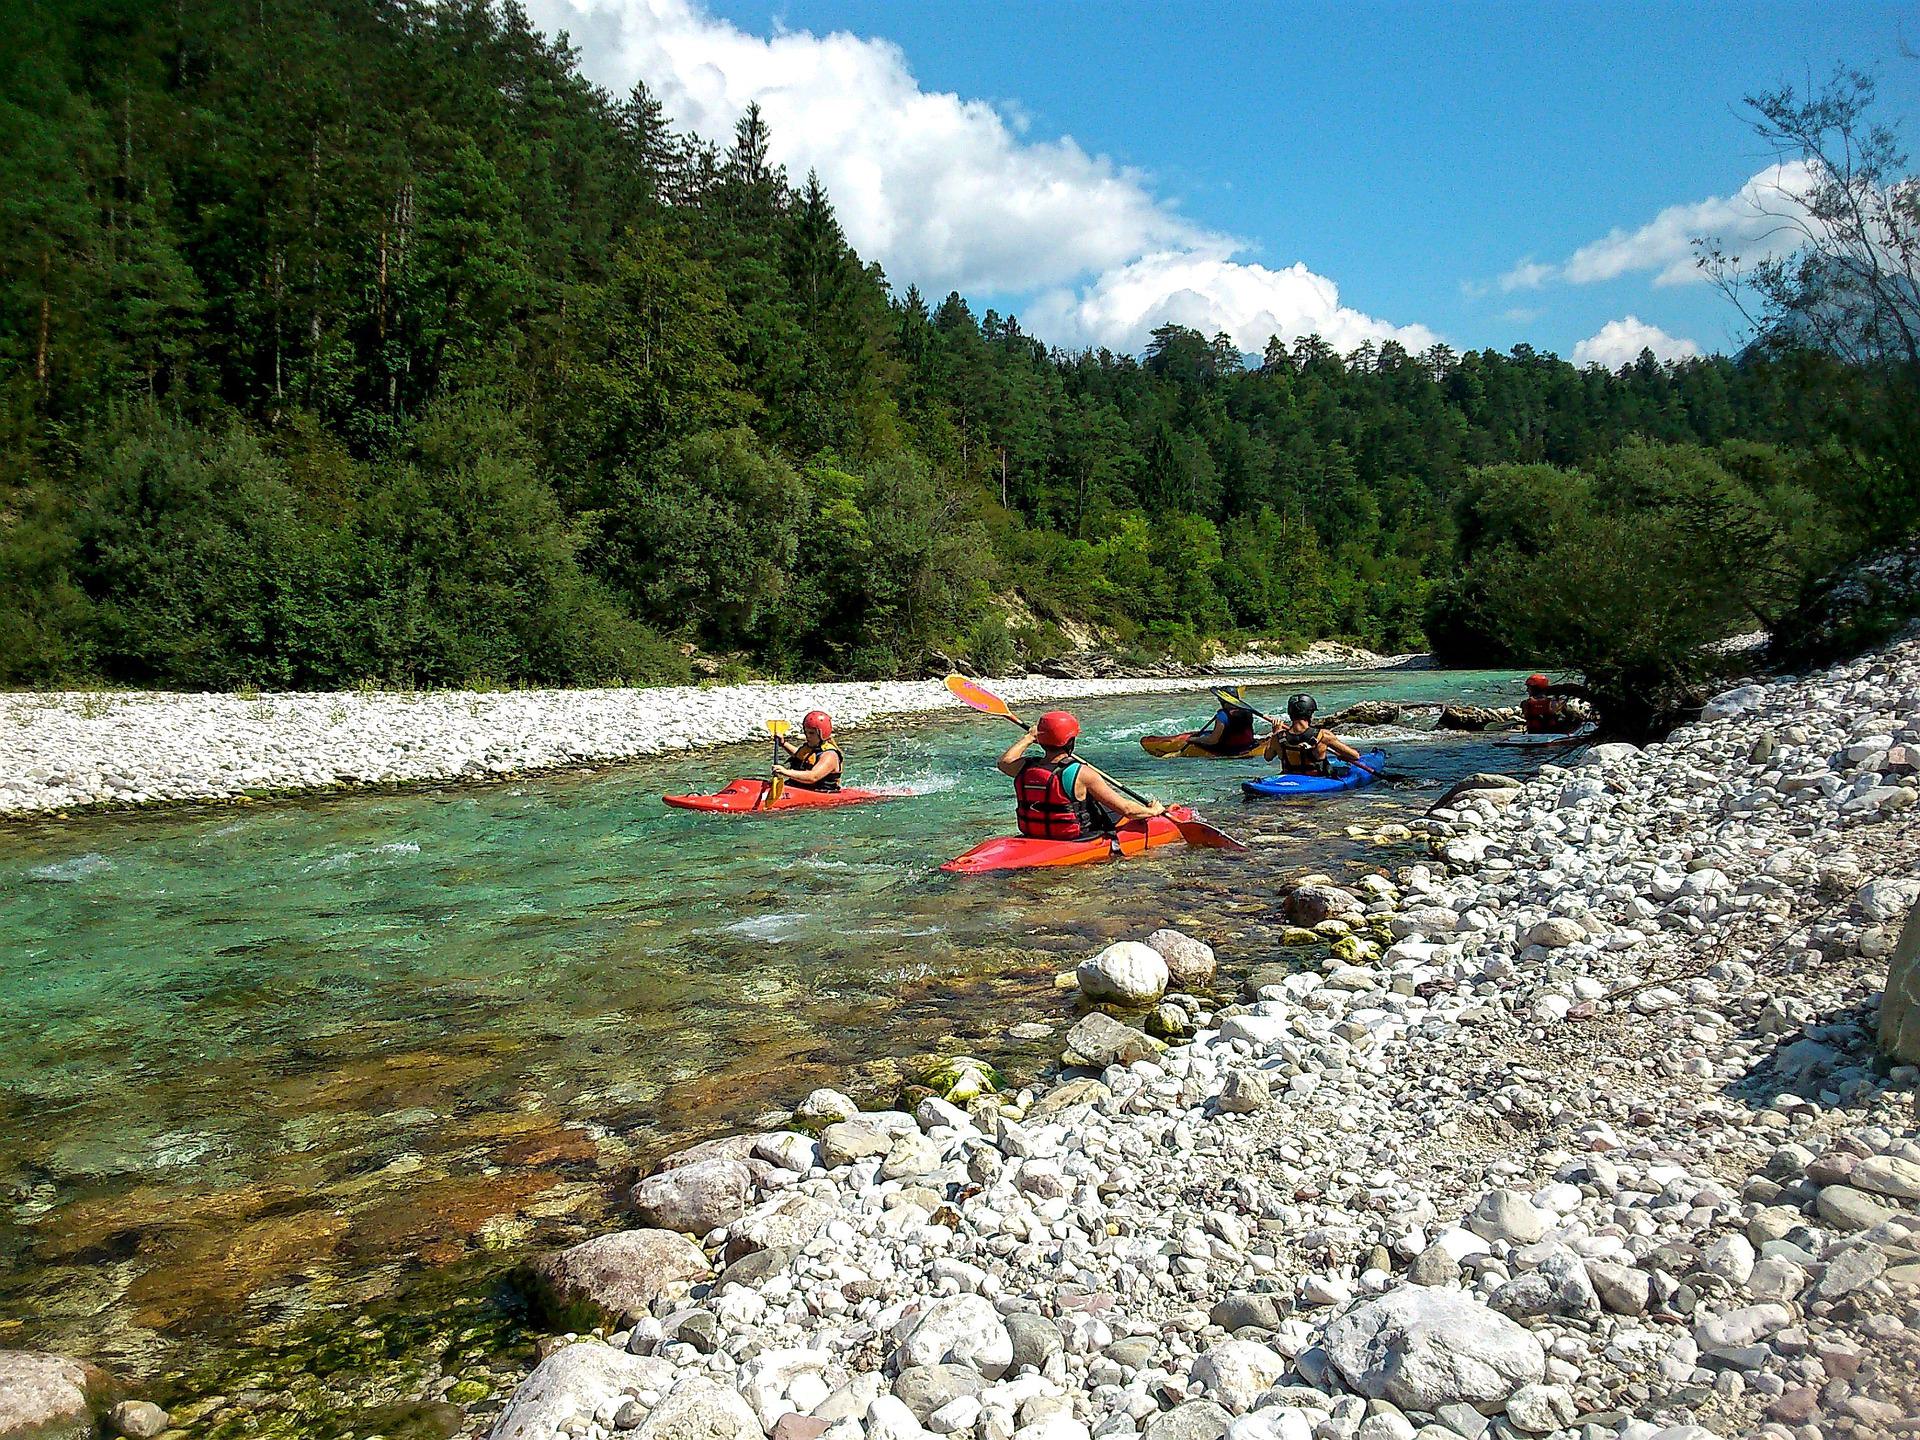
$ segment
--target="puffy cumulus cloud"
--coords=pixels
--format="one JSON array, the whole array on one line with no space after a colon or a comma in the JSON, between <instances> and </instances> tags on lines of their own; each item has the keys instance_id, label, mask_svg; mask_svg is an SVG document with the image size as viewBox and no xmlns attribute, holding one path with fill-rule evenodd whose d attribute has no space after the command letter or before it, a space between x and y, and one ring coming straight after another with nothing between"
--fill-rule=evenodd
<instances>
[{"instance_id":1,"label":"puffy cumulus cloud","mask_svg":"<svg viewBox=\"0 0 1920 1440\"><path fill-rule=\"evenodd\" d=\"M1656 285L1696 283L1706 278L1696 263L1695 238L1711 237L1748 262L1796 249L1805 237L1800 199L1811 186L1811 174L1805 162L1795 161L1770 167L1752 177L1733 195L1666 207L1647 223L1630 232L1617 229L1572 253L1562 269L1567 281L1577 284L1605 281L1633 271L1652 271Z\"/></svg>"},{"instance_id":2,"label":"puffy cumulus cloud","mask_svg":"<svg viewBox=\"0 0 1920 1440\"><path fill-rule=\"evenodd\" d=\"M1561 265L1540 264L1528 258L1499 278L1501 290L1537 289L1550 282L1588 284L1611 280L1633 272L1652 273L1655 286L1697 283L1707 278L1697 263L1695 239L1711 238L1730 255L1746 263L1791 252L1805 241L1807 220L1802 199L1812 186L1812 172L1803 161L1774 165L1752 177L1733 194L1665 207L1649 222L1631 230L1618 228L1576 250Z\"/></svg>"},{"instance_id":3,"label":"puffy cumulus cloud","mask_svg":"<svg viewBox=\"0 0 1920 1440\"><path fill-rule=\"evenodd\" d=\"M783 31L767 37L750 34L681 0L528 0L529 15L546 31L570 33L587 75L619 94L644 79L678 126L725 144L749 101L759 101L772 133L771 158L797 178L818 169L851 242L863 255L879 258L892 275L949 288L1023 291L1122 264L1152 249L1203 243L1210 239L1148 190L1143 175L1086 152L1070 139L1028 142L1019 136L1024 126L983 101L921 90L901 49L889 42L838 32Z\"/></svg>"},{"instance_id":4,"label":"puffy cumulus cloud","mask_svg":"<svg viewBox=\"0 0 1920 1440\"><path fill-rule=\"evenodd\" d=\"M685 0L526 0L529 15L544 31L569 33L588 76L618 94L643 79L678 126L724 144L749 101L759 101L772 132L771 158L796 178L815 168L826 183L847 236L864 257L878 259L898 286L910 281L936 296L950 289L1042 296L1025 314L1031 331L1056 342L1136 347L1154 325L1171 319L1211 333L1224 329L1249 350L1316 329L1341 349L1371 337L1424 345L1434 338L1420 326L1397 328L1340 305L1334 283L1297 265L1278 270L1232 260L1240 242L1192 224L1152 191L1143 174L1086 152L1071 139L1029 140L1027 119L1018 109L920 88L901 49L885 40L796 30L753 35Z\"/></svg>"},{"instance_id":5,"label":"puffy cumulus cloud","mask_svg":"<svg viewBox=\"0 0 1920 1440\"><path fill-rule=\"evenodd\" d=\"M1229 252L1178 251L1151 254L1105 272L1077 292L1063 289L1041 295L1030 310L1031 329L1060 343L1097 345L1126 350L1141 348L1152 329L1167 323L1185 325L1210 336L1225 331L1243 351L1258 352L1273 334L1288 339L1315 332L1343 353L1366 341L1396 340L1414 352L1436 343L1438 337L1422 325L1396 326L1341 304L1337 284L1297 263L1279 270L1231 259Z\"/></svg>"},{"instance_id":6,"label":"puffy cumulus cloud","mask_svg":"<svg viewBox=\"0 0 1920 1440\"><path fill-rule=\"evenodd\" d=\"M1642 350L1649 350L1662 361L1698 357L1701 353L1700 347L1691 340L1674 336L1629 314L1624 318L1608 322L1594 335L1577 343L1573 350L1573 361L1579 365L1598 364L1609 370L1615 370L1638 359Z\"/></svg>"}]
</instances>

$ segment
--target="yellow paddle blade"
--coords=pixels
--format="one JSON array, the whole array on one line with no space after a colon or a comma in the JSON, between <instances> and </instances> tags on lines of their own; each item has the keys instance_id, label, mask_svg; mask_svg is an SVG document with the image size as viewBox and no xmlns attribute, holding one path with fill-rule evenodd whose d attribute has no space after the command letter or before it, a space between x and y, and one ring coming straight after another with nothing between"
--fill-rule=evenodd
<instances>
[{"instance_id":1,"label":"yellow paddle blade","mask_svg":"<svg viewBox=\"0 0 1920 1440\"><path fill-rule=\"evenodd\" d=\"M957 699L974 709L998 716L1010 717L1012 712L1005 702L976 682L958 674L950 674L945 681L946 686Z\"/></svg>"},{"instance_id":2,"label":"yellow paddle blade","mask_svg":"<svg viewBox=\"0 0 1920 1440\"><path fill-rule=\"evenodd\" d=\"M768 789L764 792L760 806L763 809L770 808L777 804L784 792L786 781L784 776L775 775L771 777Z\"/></svg>"},{"instance_id":3,"label":"yellow paddle blade","mask_svg":"<svg viewBox=\"0 0 1920 1440\"><path fill-rule=\"evenodd\" d=\"M791 723L784 719L769 719L764 722L769 733L777 737L789 734L792 728Z\"/></svg>"}]
</instances>

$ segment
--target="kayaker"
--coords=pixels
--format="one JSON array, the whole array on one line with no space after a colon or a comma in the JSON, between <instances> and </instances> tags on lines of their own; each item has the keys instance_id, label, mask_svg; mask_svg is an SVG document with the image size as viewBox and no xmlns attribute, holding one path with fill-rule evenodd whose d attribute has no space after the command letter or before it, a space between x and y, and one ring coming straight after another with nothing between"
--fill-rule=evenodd
<instances>
[{"instance_id":1,"label":"kayaker","mask_svg":"<svg viewBox=\"0 0 1920 1440\"><path fill-rule=\"evenodd\" d=\"M1545 674L1533 673L1525 681L1527 694L1520 707L1526 732L1530 734L1564 734L1580 728L1581 719L1567 711L1567 698L1586 698L1589 692L1579 684L1552 685Z\"/></svg>"},{"instance_id":2,"label":"kayaker","mask_svg":"<svg viewBox=\"0 0 1920 1440\"><path fill-rule=\"evenodd\" d=\"M798 743L783 735L776 737L777 742L788 754L792 763L788 765L774 765L773 772L785 778L788 785L825 793L838 792L841 787L843 757L839 747L832 740L832 721L826 711L814 710L805 715L802 724L803 738Z\"/></svg>"},{"instance_id":3,"label":"kayaker","mask_svg":"<svg viewBox=\"0 0 1920 1440\"><path fill-rule=\"evenodd\" d=\"M1328 775L1327 757L1332 754L1350 762L1360 762L1361 754L1320 725L1314 724L1313 718L1317 711L1317 702L1308 694L1297 694L1289 698L1287 707L1288 725L1276 733L1274 743L1284 772L1320 776Z\"/></svg>"},{"instance_id":4,"label":"kayaker","mask_svg":"<svg viewBox=\"0 0 1920 1440\"><path fill-rule=\"evenodd\" d=\"M1074 755L1079 728L1076 718L1063 710L1045 713L1010 746L997 762L1000 770L1015 781L1018 832L1025 837L1066 840L1112 835L1119 820L1143 820L1166 813L1164 803L1139 804L1117 790L1103 774ZM1029 755L1029 748L1037 743L1043 750L1042 756Z\"/></svg>"},{"instance_id":5,"label":"kayaker","mask_svg":"<svg viewBox=\"0 0 1920 1440\"><path fill-rule=\"evenodd\" d=\"M1217 689L1214 693L1221 706L1207 726L1190 734L1187 741L1190 745L1217 755L1239 756L1254 748L1258 741L1255 731L1255 721L1264 717L1245 701L1244 693Z\"/></svg>"}]
</instances>

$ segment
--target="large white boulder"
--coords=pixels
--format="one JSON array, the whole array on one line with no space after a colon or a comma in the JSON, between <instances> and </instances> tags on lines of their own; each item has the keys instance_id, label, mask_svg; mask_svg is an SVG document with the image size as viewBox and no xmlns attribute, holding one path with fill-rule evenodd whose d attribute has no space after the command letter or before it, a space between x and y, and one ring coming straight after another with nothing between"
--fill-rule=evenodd
<instances>
[{"instance_id":1,"label":"large white boulder","mask_svg":"<svg viewBox=\"0 0 1920 1440\"><path fill-rule=\"evenodd\" d=\"M1702 722L1713 722L1734 718L1756 708L1766 697L1766 687L1755 684L1748 684L1723 692L1709 700L1703 709L1701 716Z\"/></svg>"},{"instance_id":2,"label":"large white boulder","mask_svg":"<svg viewBox=\"0 0 1920 1440\"><path fill-rule=\"evenodd\" d=\"M1150 1004L1166 992L1170 973L1166 961L1158 951L1140 942L1120 941L1082 962L1076 969L1076 979L1082 993L1092 1000L1107 1000L1132 1005Z\"/></svg>"},{"instance_id":3,"label":"large white boulder","mask_svg":"<svg viewBox=\"0 0 1920 1440\"><path fill-rule=\"evenodd\" d=\"M1217 966L1216 956L1211 946L1171 927L1157 930L1147 936L1144 943L1160 954L1167 964L1171 981L1183 987L1208 984L1214 979Z\"/></svg>"},{"instance_id":4,"label":"large white boulder","mask_svg":"<svg viewBox=\"0 0 1920 1440\"><path fill-rule=\"evenodd\" d=\"M896 1367L950 1364L970 1366L988 1380L999 1379L1011 1365L1013 1354L1012 1338L992 1302L978 1294L963 1294L936 1300L909 1323L896 1356Z\"/></svg>"},{"instance_id":5,"label":"large white boulder","mask_svg":"<svg viewBox=\"0 0 1920 1440\"><path fill-rule=\"evenodd\" d=\"M546 1440L578 1414L590 1415L614 1398L671 1383L673 1372L671 1363L659 1358L634 1356L605 1344L582 1342L559 1349L540 1362L516 1389L489 1433L490 1440Z\"/></svg>"},{"instance_id":6,"label":"large white boulder","mask_svg":"<svg viewBox=\"0 0 1920 1440\"><path fill-rule=\"evenodd\" d=\"M93 1407L107 1389L107 1376L93 1366L68 1356L20 1350L0 1350L0 1435L45 1436L52 1440L92 1435Z\"/></svg>"},{"instance_id":7,"label":"large white boulder","mask_svg":"<svg viewBox=\"0 0 1920 1440\"><path fill-rule=\"evenodd\" d=\"M1543 1380L1546 1359L1540 1344L1528 1330L1458 1291L1409 1285L1354 1307L1327 1325L1323 1343L1331 1361L1355 1391L1370 1398L1389 1400L1404 1410L1433 1412L1444 1404L1465 1403L1486 1410L1498 1409L1518 1388Z\"/></svg>"},{"instance_id":8,"label":"large white boulder","mask_svg":"<svg viewBox=\"0 0 1920 1440\"><path fill-rule=\"evenodd\" d=\"M551 1317L563 1323L583 1325L596 1320L619 1324L623 1317L649 1314L658 1298L683 1289L710 1272L702 1250L681 1233L657 1229L637 1229L597 1237L543 1258L534 1267L536 1280Z\"/></svg>"},{"instance_id":9,"label":"large white boulder","mask_svg":"<svg viewBox=\"0 0 1920 1440\"><path fill-rule=\"evenodd\" d=\"M681 1380L633 1433L635 1440L762 1440L764 1432L752 1406L738 1393L701 1376L689 1376Z\"/></svg>"},{"instance_id":10,"label":"large white boulder","mask_svg":"<svg viewBox=\"0 0 1920 1440\"><path fill-rule=\"evenodd\" d=\"M1191 1376L1211 1397L1235 1415L1253 1408L1261 1395L1286 1373L1290 1362L1267 1346L1248 1341L1231 1339L1214 1345L1195 1362Z\"/></svg>"},{"instance_id":11,"label":"large white boulder","mask_svg":"<svg viewBox=\"0 0 1920 1440\"><path fill-rule=\"evenodd\" d=\"M629 1196L637 1219L646 1227L701 1235L739 1219L745 1212L753 1184L749 1168L737 1159L708 1159L663 1171L638 1182Z\"/></svg>"}]
</instances>

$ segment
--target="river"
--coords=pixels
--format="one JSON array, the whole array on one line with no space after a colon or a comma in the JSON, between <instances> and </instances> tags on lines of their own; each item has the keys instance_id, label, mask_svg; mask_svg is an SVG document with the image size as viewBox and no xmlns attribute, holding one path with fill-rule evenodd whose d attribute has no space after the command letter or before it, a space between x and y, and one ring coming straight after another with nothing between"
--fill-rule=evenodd
<instances>
[{"instance_id":1,"label":"river","mask_svg":"<svg viewBox=\"0 0 1920 1440\"><path fill-rule=\"evenodd\" d=\"M508 1256L605 1227L616 1183L665 1149L794 1101L818 1083L889 1092L898 1057L969 1050L1035 1075L1058 1043L1008 1041L1012 1021L1071 1018L1051 976L1100 942L1173 922L1219 944L1226 978L1271 955L1276 882L1303 867L1341 869L1377 847L1346 832L1416 812L1459 774L1533 761L1472 736L1390 741L1391 765L1411 777L1316 802L1247 802L1238 787L1261 763L1150 760L1134 740L1204 719L1205 698L1161 694L1081 702L1085 753L1137 787L1187 801L1253 844L1245 856L1172 847L1131 862L999 877L942 877L936 863L1011 825L1010 788L991 766L1011 727L963 712L848 736L850 775L913 794L885 804L745 819L669 811L657 797L763 769L768 752L753 746L492 785L0 826L0 1306L0 1344L75 1352L178 1397L267 1380L298 1335L374 1334L352 1354L362 1379L418 1360L391 1326L426 1301L459 1309L475 1355L519 1340L483 1276ZM1363 697L1512 702L1512 675L1429 671L1288 676L1260 695L1277 709L1289 689L1313 688L1327 712ZM267 1433L226 1413L217 1434Z\"/></svg>"}]
</instances>

